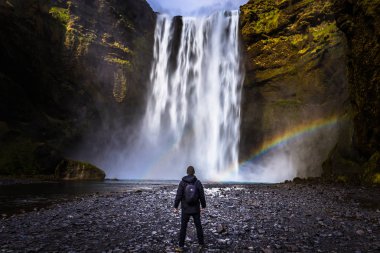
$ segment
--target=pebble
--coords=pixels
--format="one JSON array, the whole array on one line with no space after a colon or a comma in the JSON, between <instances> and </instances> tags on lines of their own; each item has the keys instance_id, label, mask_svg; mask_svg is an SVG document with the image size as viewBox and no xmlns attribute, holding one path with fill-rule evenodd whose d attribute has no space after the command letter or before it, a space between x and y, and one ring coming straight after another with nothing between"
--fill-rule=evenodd
<instances>
[{"instance_id":1,"label":"pebble","mask_svg":"<svg viewBox=\"0 0 380 253\"><path fill-rule=\"evenodd\" d=\"M226 231L225 228L226 227L222 224L218 224L217 227L216 231L218 231L216 232L220 234Z\"/></svg>"},{"instance_id":2,"label":"pebble","mask_svg":"<svg viewBox=\"0 0 380 253\"><path fill-rule=\"evenodd\" d=\"M204 252L262 252L266 253L277 252L350 252L354 250L362 252L374 252L380 248L380 212L375 209L366 209L348 200L348 189L356 193L355 189L318 184L305 185L288 183L265 185L206 185L205 190L208 207L202 215L206 246ZM29 251L62 252L175 252L180 224L180 214L171 211L177 186L153 186L149 189L93 195L78 198L46 208L7 217L3 215L0 224L0 252L24 252ZM192 219L188 225L186 245L190 252L198 252L197 236ZM367 190L372 194L377 188Z\"/></svg>"},{"instance_id":3,"label":"pebble","mask_svg":"<svg viewBox=\"0 0 380 253\"><path fill-rule=\"evenodd\" d=\"M356 234L360 235L364 235L365 232L362 230L358 230L357 229Z\"/></svg>"}]
</instances>

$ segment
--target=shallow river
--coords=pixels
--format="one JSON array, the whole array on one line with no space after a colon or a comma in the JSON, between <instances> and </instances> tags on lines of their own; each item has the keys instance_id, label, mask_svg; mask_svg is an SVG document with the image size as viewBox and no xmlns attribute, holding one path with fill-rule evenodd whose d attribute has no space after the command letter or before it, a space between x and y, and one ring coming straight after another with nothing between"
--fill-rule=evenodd
<instances>
[{"instance_id":1,"label":"shallow river","mask_svg":"<svg viewBox=\"0 0 380 253\"><path fill-rule=\"evenodd\" d=\"M161 181L139 180L106 180L102 182L46 182L34 183L20 184L0 185L0 215L6 216L11 215L16 213L20 213L36 209L44 208L53 204L68 201L80 196L92 194L123 192L140 189L146 189L164 185L173 185L178 183L178 181Z\"/></svg>"}]
</instances>

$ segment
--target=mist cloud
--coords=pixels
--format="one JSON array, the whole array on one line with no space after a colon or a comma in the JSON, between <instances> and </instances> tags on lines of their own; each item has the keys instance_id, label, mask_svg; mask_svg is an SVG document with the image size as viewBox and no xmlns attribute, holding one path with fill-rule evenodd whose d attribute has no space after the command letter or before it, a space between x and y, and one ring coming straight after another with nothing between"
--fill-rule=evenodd
<instances>
[{"instance_id":1,"label":"mist cloud","mask_svg":"<svg viewBox=\"0 0 380 253\"><path fill-rule=\"evenodd\" d=\"M146 0L150 4L154 11L168 14L173 15L190 16L209 15L216 11L229 10L238 10L240 6L248 2L248 0L180 0L182 1L174 0Z\"/></svg>"}]
</instances>

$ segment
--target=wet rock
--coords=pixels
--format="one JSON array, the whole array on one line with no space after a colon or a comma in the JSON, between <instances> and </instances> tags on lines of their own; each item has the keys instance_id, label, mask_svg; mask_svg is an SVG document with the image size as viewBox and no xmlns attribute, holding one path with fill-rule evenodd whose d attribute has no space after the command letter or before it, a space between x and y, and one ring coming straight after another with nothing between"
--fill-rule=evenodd
<instances>
[{"instance_id":1,"label":"wet rock","mask_svg":"<svg viewBox=\"0 0 380 253\"><path fill-rule=\"evenodd\" d=\"M55 171L55 176L57 179L70 180L104 180L105 176L105 172L95 166L91 164L78 161L76 161L65 159L58 165Z\"/></svg>"},{"instance_id":2,"label":"wet rock","mask_svg":"<svg viewBox=\"0 0 380 253\"><path fill-rule=\"evenodd\" d=\"M359 249L363 252L375 251L378 247L378 241L380 213L374 210L352 205L351 201L338 201L334 193L344 189L315 185L311 186L291 185L289 192L281 185L258 185L244 186L244 194L240 193L239 200L234 199L239 188L217 185L218 189L223 188L224 196L211 197L211 186L206 186L206 198L210 207L202 216L205 237L207 248L205 252L292 252L344 252L348 248ZM177 243L180 224L180 214L172 213L170 201L174 201L175 186L166 186L165 190L157 186L147 189L139 186L140 191L119 192L85 196L79 196L73 200L55 206L0 219L0 235L3 242L10 242L2 244L0 250L18 252L37 248L45 252L61 251L148 252L173 252ZM190 252L197 252L197 238L194 224L190 221L187 232L186 245ZM260 203L260 208L251 209L246 208L253 201ZM235 209L226 207L232 203L235 205ZM359 212L363 219L355 219ZM325 194L319 194L322 187ZM322 222L327 226L322 226L317 222ZM369 189L373 192L377 189Z\"/></svg>"},{"instance_id":3,"label":"wet rock","mask_svg":"<svg viewBox=\"0 0 380 253\"><path fill-rule=\"evenodd\" d=\"M222 233L226 231L226 229L225 225L221 224L218 224L216 229L217 233L221 234Z\"/></svg>"},{"instance_id":4,"label":"wet rock","mask_svg":"<svg viewBox=\"0 0 380 253\"><path fill-rule=\"evenodd\" d=\"M299 251L299 247L295 245L287 245L285 246L287 250L287 251L291 252L295 252Z\"/></svg>"},{"instance_id":5,"label":"wet rock","mask_svg":"<svg viewBox=\"0 0 380 253\"><path fill-rule=\"evenodd\" d=\"M362 230L360 229L356 231L356 234L360 235L364 235L366 233Z\"/></svg>"}]
</instances>

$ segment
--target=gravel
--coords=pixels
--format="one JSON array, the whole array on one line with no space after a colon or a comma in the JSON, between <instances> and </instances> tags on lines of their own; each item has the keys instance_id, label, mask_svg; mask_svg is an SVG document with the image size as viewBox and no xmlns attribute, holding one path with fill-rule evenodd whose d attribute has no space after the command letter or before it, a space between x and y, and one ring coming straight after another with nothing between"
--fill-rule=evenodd
<instances>
[{"instance_id":1,"label":"gravel","mask_svg":"<svg viewBox=\"0 0 380 253\"><path fill-rule=\"evenodd\" d=\"M367 188L305 183L301 184L285 183L286 184L226 185L206 185L206 200L209 208L201 215L205 236L206 247L202 252L380 252L380 214L377 199L380 195L380 188ZM76 198L72 201L54 205L46 209L36 209L30 212L11 216L0 216L0 252L174 252L180 225L180 215L174 213L172 207L175 195L176 186L155 186L150 189L140 189L127 192L120 192L104 194L95 194ZM190 221L186 243L186 252L197 252L198 247L194 225Z\"/></svg>"}]
</instances>

